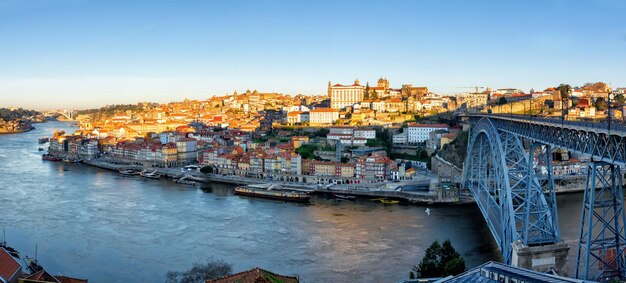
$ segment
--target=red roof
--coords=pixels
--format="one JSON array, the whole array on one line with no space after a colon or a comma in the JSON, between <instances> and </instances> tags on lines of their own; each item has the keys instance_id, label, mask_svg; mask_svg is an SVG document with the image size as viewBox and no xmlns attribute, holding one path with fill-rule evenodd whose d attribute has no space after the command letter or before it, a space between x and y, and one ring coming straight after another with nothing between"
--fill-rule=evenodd
<instances>
[{"instance_id":1,"label":"red roof","mask_svg":"<svg viewBox=\"0 0 626 283\"><path fill-rule=\"evenodd\" d=\"M309 112L339 112L339 110L330 108L320 108L312 110Z\"/></svg>"},{"instance_id":2,"label":"red roof","mask_svg":"<svg viewBox=\"0 0 626 283\"><path fill-rule=\"evenodd\" d=\"M0 276L3 280L8 281L21 269L21 265L6 251L2 248L0 248Z\"/></svg>"},{"instance_id":3,"label":"red roof","mask_svg":"<svg viewBox=\"0 0 626 283\"><path fill-rule=\"evenodd\" d=\"M260 282L264 283L277 282L292 283L296 283L300 281L297 277L289 276L285 276L277 274L261 269L257 267L251 270L235 274L218 279L212 280L207 280L206 283L227 283L231 282L246 283L255 283Z\"/></svg>"},{"instance_id":4,"label":"red roof","mask_svg":"<svg viewBox=\"0 0 626 283\"><path fill-rule=\"evenodd\" d=\"M28 276L24 278L35 281L50 282L56 282L61 283L61 282L44 270L41 270Z\"/></svg>"},{"instance_id":5,"label":"red roof","mask_svg":"<svg viewBox=\"0 0 626 283\"><path fill-rule=\"evenodd\" d=\"M408 125L410 126L408 127L413 127L430 128L449 128L449 125L445 124L421 124L413 123Z\"/></svg>"}]
</instances>

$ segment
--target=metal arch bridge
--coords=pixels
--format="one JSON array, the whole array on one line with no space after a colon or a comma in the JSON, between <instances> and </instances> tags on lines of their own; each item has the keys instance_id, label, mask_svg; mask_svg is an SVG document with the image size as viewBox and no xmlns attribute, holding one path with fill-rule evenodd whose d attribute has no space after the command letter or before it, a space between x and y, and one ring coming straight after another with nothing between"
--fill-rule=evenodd
<instances>
[{"instance_id":1,"label":"metal arch bridge","mask_svg":"<svg viewBox=\"0 0 626 283\"><path fill-rule=\"evenodd\" d=\"M46 111L42 114L47 115L59 115L63 116L69 120L74 120L75 116L77 111L73 110L54 110L52 111Z\"/></svg>"},{"instance_id":2,"label":"metal arch bridge","mask_svg":"<svg viewBox=\"0 0 626 283\"><path fill-rule=\"evenodd\" d=\"M587 179L581 219L581 227L576 266L576 277L587 280L603 280L617 278L626 279L626 240L624 226L626 219L623 208L622 177L620 166L626 165L626 124L596 123L517 115L469 114L461 117L468 118L472 124L463 174L463 183L472 193L502 253L505 263L512 264L514 260L513 243L520 243L526 246L538 246L556 244L561 241L560 236L552 166L552 148L560 148L586 155L593 160L588 166Z\"/></svg>"}]
</instances>

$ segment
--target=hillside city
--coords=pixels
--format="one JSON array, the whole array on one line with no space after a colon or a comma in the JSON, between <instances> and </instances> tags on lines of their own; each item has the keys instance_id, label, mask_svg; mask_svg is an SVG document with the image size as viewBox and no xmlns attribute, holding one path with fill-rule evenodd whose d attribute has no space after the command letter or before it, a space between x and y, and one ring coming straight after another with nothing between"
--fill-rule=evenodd
<instances>
[{"instance_id":1,"label":"hillside city","mask_svg":"<svg viewBox=\"0 0 626 283\"><path fill-rule=\"evenodd\" d=\"M205 172L244 178L270 179L317 184L358 184L421 179L436 179L436 188L456 188L460 181L468 130L454 118L454 114L477 112L523 114L604 121L609 113L613 119L621 120L626 88L611 89L606 83L589 83L580 87L561 85L540 91L509 88L497 89L474 87L459 95L439 95L429 91L427 87L404 84L399 88L393 88L387 79L381 77L376 84L363 84L357 79L351 84L328 83L328 95L311 96L268 93L248 90L244 93L211 97L205 100L187 100L163 104L149 103L109 106L98 109L80 111L75 115L81 129L73 133L57 132L50 140L49 153L60 158L116 164L140 165L146 168L169 168L197 164L211 167ZM584 162L562 152L555 160L555 175L576 175L585 173ZM457 201L458 193L449 193ZM609 92L615 97L609 102Z\"/></svg>"}]
</instances>

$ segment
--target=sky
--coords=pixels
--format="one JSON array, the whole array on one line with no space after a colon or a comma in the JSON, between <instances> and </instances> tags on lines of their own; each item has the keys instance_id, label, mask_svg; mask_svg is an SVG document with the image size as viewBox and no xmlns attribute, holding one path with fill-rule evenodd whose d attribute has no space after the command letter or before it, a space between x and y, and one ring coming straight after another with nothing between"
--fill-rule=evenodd
<instances>
[{"instance_id":1,"label":"sky","mask_svg":"<svg viewBox=\"0 0 626 283\"><path fill-rule=\"evenodd\" d=\"M201 99L247 89L290 94L326 94L327 83L352 83L355 79L372 84L381 76L388 78L392 87L400 88L403 83L429 87L432 92L447 94L469 91L462 87L480 86L499 88L542 89L564 83L575 85L598 81L626 87L626 1L616 0L441 1L272 1L230 1L0 0L0 107L16 106L34 109L80 109L143 101L167 102L185 99Z\"/></svg>"}]
</instances>

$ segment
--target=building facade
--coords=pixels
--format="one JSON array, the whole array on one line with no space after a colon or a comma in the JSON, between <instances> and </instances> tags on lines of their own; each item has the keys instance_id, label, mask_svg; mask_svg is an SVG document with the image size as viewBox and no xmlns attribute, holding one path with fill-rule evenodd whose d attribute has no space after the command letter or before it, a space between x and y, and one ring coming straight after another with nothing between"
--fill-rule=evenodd
<instances>
[{"instance_id":1,"label":"building facade","mask_svg":"<svg viewBox=\"0 0 626 283\"><path fill-rule=\"evenodd\" d=\"M363 101L365 87L361 85L358 80L355 80L354 84L350 85L344 85L338 84L332 85L329 81L328 90L328 94L330 98L331 104L331 108L336 109L342 109L347 107L352 106Z\"/></svg>"},{"instance_id":2,"label":"building facade","mask_svg":"<svg viewBox=\"0 0 626 283\"><path fill-rule=\"evenodd\" d=\"M422 124L412 123L405 129L407 133L407 143L418 143L425 142L429 137L430 132L438 130L448 130L449 126L445 124Z\"/></svg>"}]
</instances>

